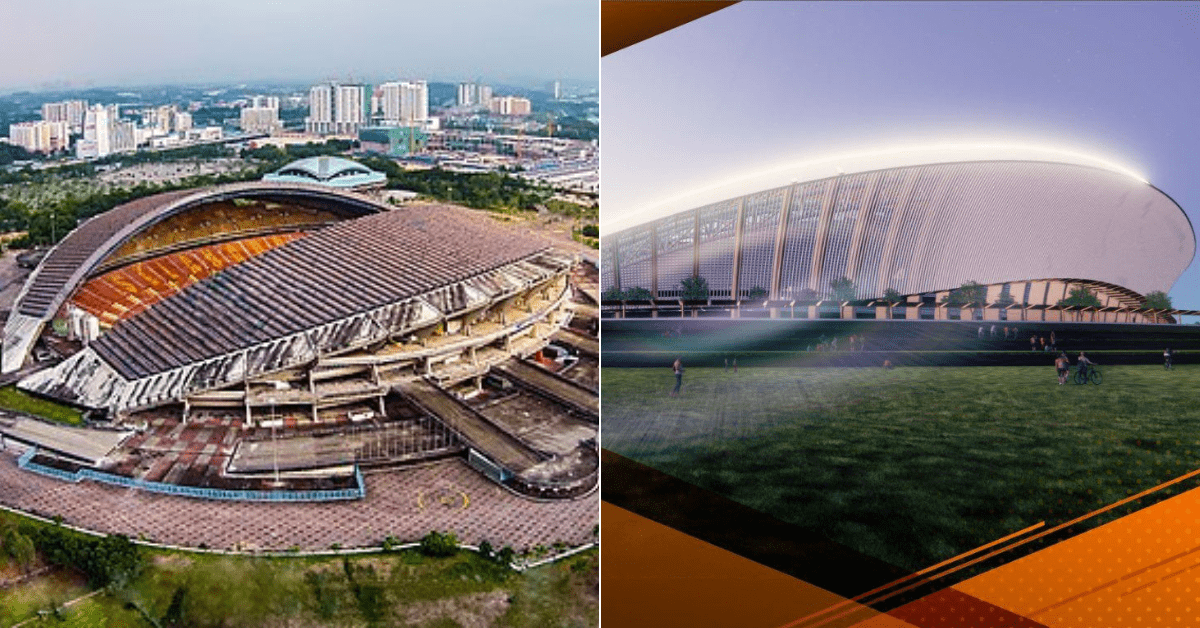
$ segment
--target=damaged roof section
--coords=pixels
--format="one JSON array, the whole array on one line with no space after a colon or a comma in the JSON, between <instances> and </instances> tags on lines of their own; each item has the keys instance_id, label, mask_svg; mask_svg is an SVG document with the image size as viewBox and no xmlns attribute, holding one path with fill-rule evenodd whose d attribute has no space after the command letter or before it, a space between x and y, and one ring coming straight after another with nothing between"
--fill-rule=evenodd
<instances>
[{"instance_id":1,"label":"damaged roof section","mask_svg":"<svg viewBox=\"0 0 1200 628\"><path fill-rule=\"evenodd\" d=\"M419 206L345 222L270 251L191 286L128 319L55 368L32 374L20 383L21 388L85 406L125 410L149 407L362 347L407 334L507 299L568 271L574 257L551 249L541 239L503 228L470 211L448 206Z\"/></svg>"},{"instance_id":2,"label":"damaged roof section","mask_svg":"<svg viewBox=\"0 0 1200 628\"><path fill-rule=\"evenodd\" d=\"M548 248L543 241L505 229L498 229L455 207L423 206L348 221L273 250L194 285L134 317L120 323L91 346L127 379L135 379L318 327L478 276L531 256ZM437 294L439 309L448 313L459 300L465 305L466 287L457 293ZM542 273L529 272L531 280Z\"/></svg>"}]
</instances>

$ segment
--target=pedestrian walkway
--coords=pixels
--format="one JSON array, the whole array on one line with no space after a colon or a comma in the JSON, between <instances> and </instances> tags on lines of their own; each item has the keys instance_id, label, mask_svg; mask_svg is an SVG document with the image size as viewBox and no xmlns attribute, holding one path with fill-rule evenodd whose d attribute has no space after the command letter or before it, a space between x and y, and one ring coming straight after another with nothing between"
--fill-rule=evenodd
<instances>
[{"instance_id":1,"label":"pedestrian walkway","mask_svg":"<svg viewBox=\"0 0 1200 628\"><path fill-rule=\"evenodd\" d=\"M436 462L417 467L366 475L367 497L361 501L321 503L269 503L221 502L158 494L86 481L74 484L19 470L14 451L0 452L0 504L45 517L61 516L64 523L103 533L119 533L164 544L219 549L264 550L325 550L336 544L344 548L378 546L386 536L413 542L433 530L454 532L463 543L476 544L486 539L495 547L510 545L518 550L557 542L578 545L594 540L593 530L600 520L596 494L574 500L536 501L517 496L488 480L457 459Z\"/></svg>"}]
</instances>

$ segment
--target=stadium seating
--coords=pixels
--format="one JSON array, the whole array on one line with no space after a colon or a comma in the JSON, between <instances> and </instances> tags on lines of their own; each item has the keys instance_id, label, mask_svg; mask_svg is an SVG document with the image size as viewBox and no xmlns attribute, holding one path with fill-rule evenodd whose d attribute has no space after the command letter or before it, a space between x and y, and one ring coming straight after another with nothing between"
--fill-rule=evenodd
<instances>
[{"instance_id":1,"label":"stadium seating","mask_svg":"<svg viewBox=\"0 0 1200 628\"><path fill-rule=\"evenodd\" d=\"M235 240L174 253L131 264L90 279L72 298L72 303L98 317L103 325L108 327L141 311L196 282L250 258L304 236L304 233L290 232Z\"/></svg>"},{"instance_id":2,"label":"stadium seating","mask_svg":"<svg viewBox=\"0 0 1200 628\"><path fill-rule=\"evenodd\" d=\"M106 266L120 265L124 262L161 251L167 251L211 241L218 236L222 238L260 234L314 227L339 221L340 217L332 213L298 206L269 203L220 202L205 205L180 213L150 227L123 245L106 260Z\"/></svg>"}]
</instances>

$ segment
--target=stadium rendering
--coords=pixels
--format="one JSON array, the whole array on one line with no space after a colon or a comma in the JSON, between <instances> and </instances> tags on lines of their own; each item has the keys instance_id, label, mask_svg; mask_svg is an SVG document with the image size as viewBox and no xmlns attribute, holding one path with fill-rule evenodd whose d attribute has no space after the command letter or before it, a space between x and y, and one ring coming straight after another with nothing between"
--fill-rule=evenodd
<instances>
[{"instance_id":1,"label":"stadium rendering","mask_svg":"<svg viewBox=\"0 0 1200 628\"><path fill-rule=\"evenodd\" d=\"M357 441L331 455L300 452L284 466L297 470L375 461L418 460L457 452L479 471L519 491L546 497L567 497L588 491L596 482L595 428L598 406L594 387L562 375L563 358L577 359L579 345L595 354L594 340L569 330L574 311L576 256L469 210L442 204L414 204L397 208L350 190L378 175L350 161L323 157L292 164L261 181L166 193L135 200L84 222L52 249L26 282L4 327L3 369L25 391L71 404L121 425L164 416L179 422L212 421L228 426L302 431L345 425L355 428ZM506 396L518 388L566 417L577 439L528 436L470 399ZM222 471L264 470L264 458L243 447ZM301 183L295 173L312 171L313 182Z\"/></svg>"},{"instance_id":2,"label":"stadium rendering","mask_svg":"<svg viewBox=\"0 0 1200 628\"><path fill-rule=\"evenodd\" d=\"M605 236L601 264L607 316L678 315L685 279L702 277L707 286L707 305L725 305L724 315L750 315L744 303L770 315L815 318L831 307L842 318L913 318L1095 322L1157 322L1171 319L1171 313L1143 308L1146 293L1168 290L1195 256L1195 236L1187 216L1168 195L1131 173L1108 164L1007 157L895 165L798 182L790 171L755 180L755 188ZM964 309L936 306L968 281L986 285L986 301ZM1092 307L1057 307L1058 302L1080 287L1097 296L1100 304ZM904 304L930 307L883 307L882 299L888 292L902 296ZM833 300L831 284L848 280L853 293ZM630 310L619 301L650 301L650 307Z\"/></svg>"}]
</instances>

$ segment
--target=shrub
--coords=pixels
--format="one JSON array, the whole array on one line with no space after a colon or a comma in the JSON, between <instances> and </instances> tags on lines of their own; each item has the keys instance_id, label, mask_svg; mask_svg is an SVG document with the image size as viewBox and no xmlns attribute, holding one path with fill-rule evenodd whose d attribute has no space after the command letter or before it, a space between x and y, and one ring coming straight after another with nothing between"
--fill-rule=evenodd
<instances>
[{"instance_id":1,"label":"shrub","mask_svg":"<svg viewBox=\"0 0 1200 628\"><path fill-rule=\"evenodd\" d=\"M435 557L447 557L455 555L458 551L458 540L452 532L440 533L436 531L431 531L420 540L420 552L428 556Z\"/></svg>"}]
</instances>

